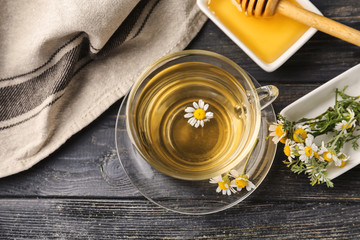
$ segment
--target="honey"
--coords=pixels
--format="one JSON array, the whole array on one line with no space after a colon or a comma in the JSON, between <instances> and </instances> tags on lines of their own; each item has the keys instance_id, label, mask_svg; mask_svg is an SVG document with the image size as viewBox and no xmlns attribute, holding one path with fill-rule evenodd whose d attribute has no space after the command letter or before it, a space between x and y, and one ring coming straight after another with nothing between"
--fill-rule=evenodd
<instances>
[{"instance_id":1,"label":"honey","mask_svg":"<svg viewBox=\"0 0 360 240\"><path fill-rule=\"evenodd\" d=\"M291 47L310 27L282 15L276 13L273 17L267 18L259 18L248 16L238 8L232 0L208 0L207 4L209 8L222 23L261 60L266 63L272 63ZM299 5L295 0L289 0L289 2Z\"/></svg>"}]
</instances>

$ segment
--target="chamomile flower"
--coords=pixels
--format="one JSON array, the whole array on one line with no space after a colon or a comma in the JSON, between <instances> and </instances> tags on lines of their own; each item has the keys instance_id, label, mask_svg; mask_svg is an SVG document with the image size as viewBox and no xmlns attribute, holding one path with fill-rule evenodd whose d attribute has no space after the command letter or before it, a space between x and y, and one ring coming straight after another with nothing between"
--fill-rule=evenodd
<instances>
[{"instance_id":1,"label":"chamomile flower","mask_svg":"<svg viewBox=\"0 0 360 240\"><path fill-rule=\"evenodd\" d=\"M349 122L345 120L341 120L343 121L339 122L336 124L334 129L337 131L342 131L343 129L345 133L347 133L347 129L351 129L350 128L355 126L355 120L353 120L350 122Z\"/></svg>"},{"instance_id":2,"label":"chamomile flower","mask_svg":"<svg viewBox=\"0 0 360 240\"><path fill-rule=\"evenodd\" d=\"M346 114L349 119L349 121L352 121L355 117L355 113L352 109L348 108L346 109L348 112L348 114Z\"/></svg>"},{"instance_id":3,"label":"chamomile flower","mask_svg":"<svg viewBox=\"0 0 360 240\"><path fill-rule=\"evenodd\" d=\"M355 114L353 110L349 108L346 109L348 113L345 113L344 115L346 119L344 119L340 122L336 124L334 129L337 131L342 131L343 129L345 133L347 133L347 129L349 129L355 126L356 125Z\"/></svg>"},{"instance_id":4,"label":"chamomile flower","mask_svg":"<svg viewBox=\"0 0 360 240\"><path fill-rule=\"evenodd\" d=\"M240 174L235 170L231 170L230 173L231 176L235 178L235 179L231 181L230 186L234 188L237 188L237 191L241 191L244 187L248 191L252 190L250 189L255 189L256 187L249 179L248 175L244 174Z\"/></svg>"},{"instance_id":5,"label":"chamomile flower","mask_svg":"<svg viewBox=\"0 0 360 240\"><path fill-rule=\"evenodd\" d=\"M325 160L329 162L334 161L334 163L336 166L340 166L342 164L342 160L340 159L339 158L335 151L333 149L329 148L323 148L322 146L321 152L322 150L322 155L324 159ZM340 156L342 153L339 154L339 155Z\"/></svg>"},{"instance_id":6,"label":"chamomile flower","mask_svg":"<svg viewBox=\"0 0 360 240\"><path fill-rule=\"evenodd\" d=\"M204 123L208 121L213 118L214 114L211 112L206 112L209 107L209 104L205 104L205 102L201 99L197 102L193 102L193 107L187 107L185 110L186 114L184 116L185 118L189 118L188 123L192 126L198 128L199 126L204 127Z\"/></svg>"},{"instance_id":7,"label":"chamomile flower","mask_svg":"<svg viewBox=\"0 0 360 240\"><path fill-rule=\"evenodd\" d=\"M341 161L339 165L335 165L340 168L341 168L345 166L350 157L343 153L340 153L338 156L339 160Z\"/></svg>"},{"instance_id":8,"label":"chamomile flower","mask_svg":"<svg viewBox=\"0 0 360 240\"><path fill-rule=\"evenodd\" d=\"M306 139L305 140L305 145L300 145L299 147L299 151L298 151L300 155L299 159L304 162L307 163L309 159L313 157L315 152L319 151L318 150L317 144L313 143L314 138L312 135L308 134Z\"/></svg>"},{"instance_id":9,"label":"chamomile flower","mask_svg":"<svg viewBox=\"0 0 360 240\"><path fill-rule=\"evenodd\" d=\"M270 132L269 136L272 136L272 140L276 145L280 140L280 142L285 143L286 139L286 134L287 134L284 128L283 122L279 120L268 127Z\"/></svg>"},{"instance_id":10,"label":"chamomile flower","mask_svg":"<svg viewBox=\"0 0 360 240\"><path fill-rule=\"evenodd\" d=\"M292 161L295 157L294 151L296 150L295 148L295 144L292 140L288 139L287 139L285 143L284 150L283 150L285 155L288 157L289 162L293 162Z\"/></svg>"},{"instance_id":11,"label":"chamomile flower","mask_svg":"<svg viewBox=\"0 0 360 240\"><path fill-rule=\"evenodd\" d=\"M231 195L231 193L235 193L237 191L232 187L230 185L230 181L227 176L223 177L220 175L213 178L211 178L209 182L214 184L218 184L216 191L218 193L222 192L223 195Z\"/></svg>"},{"instance_id":12,"label":"chamomile flower","mask_svg":"<svg viewBox=\"0 0 360 240\"><path fill-rule=\"evenodd\" d=\"M305 127L301 125L297 125L293 134L293 140L298 143L304 143L305 139L307 139L308 132L308 128Z\"/></svg>"}]
</instances>

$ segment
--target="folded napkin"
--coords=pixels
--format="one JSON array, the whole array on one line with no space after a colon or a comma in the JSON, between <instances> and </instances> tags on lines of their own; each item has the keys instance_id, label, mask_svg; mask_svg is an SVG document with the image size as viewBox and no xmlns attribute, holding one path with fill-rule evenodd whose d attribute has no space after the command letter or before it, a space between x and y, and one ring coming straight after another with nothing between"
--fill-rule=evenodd
<instances>
[{"instance_id":1,"label":"folded napkin","mask_svg":"<svg viewBox=\"0 0 360 240\"><path fill-rule=\"evenodd\" d=\"M145 68L160 57L185 48L201 27L207 18L199 12L194 0L65 0L57 1L39 0L23 1L3 0L0 10L0 178L28 169L62 145L68 138L91 122L128 91L134 81Z\"/></svg>"}]
</instances>

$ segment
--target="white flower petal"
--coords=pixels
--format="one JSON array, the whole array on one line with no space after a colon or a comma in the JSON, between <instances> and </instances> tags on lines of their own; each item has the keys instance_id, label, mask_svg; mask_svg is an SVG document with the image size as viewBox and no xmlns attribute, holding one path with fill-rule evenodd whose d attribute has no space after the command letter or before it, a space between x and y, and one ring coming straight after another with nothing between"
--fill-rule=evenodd
<instances>
[{"instance_id":1,"label":"white flower petal","mask_svg":"<svg viewBox=\"0 0 360 240\"><path fill-rule=\"evenodd\" d=\"M272 137L272 141L275 143L273 144L277 144L280 140L282 138L280 138L275 134L276 135Z\"/></svg>"},{"instance_id":2,"label":"white flower petal","mask_svg":"<svg viewBox=\"0 0 360 240\"><path fill-rule=\"evenodd\" d=\"M336 166L341 166L342 162L340 159L334 159L334 162Z\"/></svg>"},{"instance_id":3,"label":"white flower petal","mask_svg":"<svg viewBox=\"0 0 360 240\"><path fill-rule=\"evenodd\" d=\"M194 114L192 113L187 113L183 116L186 118L190 118L194 116Z\"/></svg>"},{"instance_id":4,"label":"white flower petal","mask_svg":"<svg viewBox=\"0 0 360 240\"><path fill-rule=\"evenodd\" d=\"M198 103L199 107L203 109L204 108L204 104L205 104L203 100L201 98Z\"/></svg>"},{"instance_id":5,"label":"white flower petal","mask_svg":"<svg viewBox=\"0 0 360 240\"><path fill-rule=\"evenodd\" d=\"M270 125L269 127L269 131L273 131L272 132L276 130L277 126L278 125Z\"/></svg>"},{"instance_id":6,"label":"white flower petal","mask_svg":"<svg viewBox=\"0 0 360 240\"><path fill-rule=\"evenodd\" d=\"M349 111L350 120L352 120L355 116L355 114L353 110L349 108L347 108L348 113Z\"/></svg>"},{"instance_id":7,"label":"white flower petal","mask_svg":"<svg viewBox=\"0 0 360 240\"><path fill-rule=\"evenodd\" d=\"M210 179L210 183L217 183L221 181L222 181L222 179L221 175L217 175L219 176L216 176Z\"/></svg>"},{"instance_id":8,"label":"white flower petal","mask_svg":"<svg viewBox=\"0 0 360 240\"><path fill-rule=\"evenodd\" d=\"M277 134L275 132L271 132L269 135L269 136L276 137L277 137Z\"/></svg>"},{"instance_id":9,"label":"white flower petal","mask_svg":"<svg viewBox=\"0 0 360 240\"><path fill-rule=\"evenodd\" d=\"M204 127L204 121L202 120L200 120L200 123L201 127Z\"/></svg>"},{"instance_id":10,"label":"white flower petal","mask_svg":"<svg viewBox=\"0 0 360 240\"><path fill-rule=\"evenodd\" d=\"M188 107L184 110L186 111L184 112L191 113L195 112L195 109L192 107Z\"/></svg>"},{"instance_id":11,"label":"white flower petal","mask_svg":"<svg viewBox=\"0 0 360 240\"><path fill-rule=\"evenodd\" d=\"M200 120L197 120L195 124L195 128L198 128L200 124Z\"/></svg>"},{"instance_id":12,"label":"white flower petal","mask_svg":"<svg viewBox=\"0 0 360 240\"><path fill-rule=\"evenodd\" d=\"M222 190L221 189L219 186L216 190L217 194L218 193Z\"/></svg>"},{"instance_id":13,"label":"white flower petal","mask_svg":"<svg viewBox=\"0 0 360 240\"><path fill-rule=\"evenodd\" d=\"M310 141L313 142L314 138L315 137L311 134L307 134L307 139L308 137Z\"/></svg>"},{"instance_id":14,"label":"white flower petal","mask_svg":"<svg viewBox=\"0 0 360 240\"><path fill-rule=\"evenodd\" d=\"M195 125L197 121L195 117L192 122L193 127Z\"/></svg>"},{"instance_id":15,"label":"white flower petal","mask_svg":"<svg viewBox=\"0 0 360 240\"><path fill-rule=\"evenodd\" d=\"M205 115L207 119L209 119L213 118L214 114L211 112L207 112Z\"/></svg>"},{"instance_id":16,"label":"white flower petal","mask_svg":"<svg viewBox=\"0 0 360 240\"><path fill-rule=\"evenodd\" d=\"M340 122L335 125L335 130L337 131L341 131L342 129L342 124L343 126L342 122Z\"/></svg>"},{"instance_id":17,"label":"white flower petal","mask_svg":"<svg viewBox=\"0 0 360 240\"><path fill-rule=\"evenodd\" d=\"M205 111L209 108L209 104L205 104L203 108Z\"/></svg>"},{"instance_id":18,"label":"white flower petal","mask_svg":"<svg viewBox=\"0 0 360 240\"><path fill-rule=\"evenodd\" d=\"M246 190L249 191L252 189L255 189L257 187L250 181L248 181L248 184L246 186Z\"/></svg>"},{"instance_id":19,"label":"white flower petal","mask_svg":"<svg viewBox=\"0 0 360 240\"><path fill-rule=\"evenodd\" d=\"M316 152L318 151L318 146L315 146L317 145L313 143L311 146L312 150Z\"/></svg>"},{"instance_id":20,"label":"white flower petal","mask_svg":"<svg viewBox=\"0 0 360 240\"><path fill-rule=\"evenodd\" d=\"M195 109L198 109L199 107L199 105L195 102L193 102L193 105Z\"/></svg>"},{"instance_id":21,"label":"white flower petal","mask_svg":"<svg viewBox=\"0 0 360 240\"><path fill-rule=\"evenodd\" d=\"M189 119L188 122L191 126L195 126L194 125L196 121L195 117L193 117Z\"/></svg>"}]
</instances>

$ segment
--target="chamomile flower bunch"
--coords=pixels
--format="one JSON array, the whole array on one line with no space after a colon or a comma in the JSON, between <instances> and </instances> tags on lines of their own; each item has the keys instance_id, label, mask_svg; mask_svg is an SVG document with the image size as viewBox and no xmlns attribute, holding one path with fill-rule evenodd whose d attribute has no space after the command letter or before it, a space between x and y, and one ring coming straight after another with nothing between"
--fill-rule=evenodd
<instances>
[{"instance_id":1,"label":"chamomile flower bunch","mask_svg":"<svg viewBox=\"0 0 360 240\"><path fill-rule=\"evenodd\" d=\"M360 111L360 104L359 100L360 96L352 96L345 94L346 87L341 91L336 88L335 97L335 104L317 117L311 118L304 118L297 121L290 121L279 114L278 121L274 123L269 127L270 135L274 143L284 143L284 153L288 159L283 162L295 173L304 173L309 175L311 185L325 183L329 187L333 187L333 184L327 176L327 166L332 165L343 168L350 157L343 152L344 144L351 141L353 149L358 149L359 145L357 141L360 137L357 133L359 129ZM317 136L326 135L331 137L328 141L315 141Z\"/></svg>"}]
</instances>

